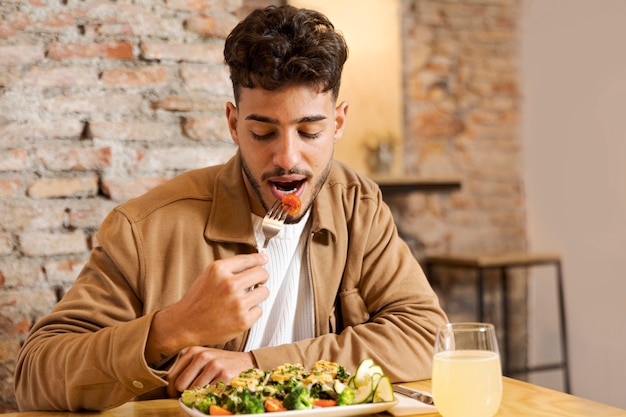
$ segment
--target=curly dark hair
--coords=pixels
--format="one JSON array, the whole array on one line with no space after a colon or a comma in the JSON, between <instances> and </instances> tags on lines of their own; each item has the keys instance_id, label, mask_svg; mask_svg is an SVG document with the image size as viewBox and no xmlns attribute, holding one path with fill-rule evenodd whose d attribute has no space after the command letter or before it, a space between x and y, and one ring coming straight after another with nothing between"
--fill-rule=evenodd
<instances>
[{"instance_id":1,"label":"curly dark hair","mask_svg":"<svg viewBox=\"0 0 626 417\"><path fill-rule=\"evenodd\" d=\"M303 85L320 87L321 92L331 91L335 101L339 93L342 69L348 55L348 50L344 37L337 31L327 17L319 12L287 6L270 6L264 9L255 10L236 26L226 39L224 53L225 62L229 66L235 101L239 101L240 89L258 87L269 90L275 90L288 85Z\"/></svg>"}]
</instances>

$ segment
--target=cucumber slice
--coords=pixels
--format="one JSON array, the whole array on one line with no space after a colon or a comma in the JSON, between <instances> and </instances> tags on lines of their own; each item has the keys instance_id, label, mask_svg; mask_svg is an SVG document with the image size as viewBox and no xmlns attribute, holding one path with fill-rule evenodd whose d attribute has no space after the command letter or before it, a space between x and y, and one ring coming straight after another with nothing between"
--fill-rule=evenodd
<instances>
[{"instance_id":1,"label":"cucumber slice","mask_svg":"<svg viewBox=\"0 0 626 417\"><path fill-rule=\"evenodd\" d=\"M372 401L373 403L384 402L389 402L394 400L395 398L392 385L389 378L386 376L382 376L379 381L374 391Z\"/></svg>"},{"instance_id":2,"label":"cucumber slice","mask_svg":"<svg viewBox=\"0 0 626 417\"><path fill-rule=\"evenodd\" d=\"M376 390L381 380L384 376L382 373L374 373L371 378L373 391L374 390Z\"/></svg>"},{"instance_id":3,"label":"cucumber slice","mask_svg":"<svg viewBox=\"0 0 626 417\"><path fill-rule=\"evenodd\" d=\"M385 375L381 367L377 365L371 365L367 372L368 375L372 376L375 374Z\"/></svg>"},{"instance_id":4,"label":"cucumber slice","mask_svg":"<svg viewBox=\"0 0 626 417\"><path fill-rule=\"evenodd\" d=\"M369 373L370 368L374 365L373 360L368 358L363 360L358 367L355 373L352 381L355 387L359 388L366 385L371 381L371 377Z\"/></svg>"},{"instance_id":5,"label":"cucumber slice","mask_svg":"<svg viewBox=\"0 0 626 417\"><path fill-rule=\"evenodd\" d=\"M338 380L336 380L335 379L333 388L334 390L337 394L341 394L347 385Z\"/></svg>"},{"instance_id":6,"label":"cucumber slice","mask_svg":"<svg viewBox=\"0 0 626 417\"><path fill-rule=\"evenodd\" d=\"M359 404L372 402L374 391L370 381L370 382L355 389L354 404Z\"/></svg>"}]
</instances>

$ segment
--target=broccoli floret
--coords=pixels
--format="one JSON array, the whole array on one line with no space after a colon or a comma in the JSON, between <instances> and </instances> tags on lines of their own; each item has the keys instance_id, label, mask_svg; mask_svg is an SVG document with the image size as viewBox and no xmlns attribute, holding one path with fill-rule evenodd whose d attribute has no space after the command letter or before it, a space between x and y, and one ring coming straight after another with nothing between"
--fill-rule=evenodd
<instances>
[{"instance_id":1,"label":"broccoli floret","mask_svg":"<svg viewBox=\"0 0 626 417\"><path fill-rule=\"evenodd\" d=\"M238 392L233 392L223 406L235 414L256 414L265 412L262 400L246 388L245 388Z\"/></svg>"},{"instance_id":2,"label":"broccoli floret","mask_svg":"<svg viewBox=\"0 0 626 417\"><path fill-rule=\"evenodd\" d=\"M341 393L337 398L337 405L340 406L345 405L349 405L353 404L355 396L355 394L354 390L350 387L346 386Z\"/></svg>"},{"instance_id":3,"label":"broccoli floret","mask_svg":"<svg viewBox=\"0 0 626 417\"><path fill-rule=\"evenodd\" d=\"M310 398L308 392L307 388L302 386L294 386L289 393L285 398L283 404L288 410L303 410L312 408L312 403Z\"/></svg>"},{"instance_id":4,"label":"broccoli floret","mask_svg":"<svg viewBox=\"0 0 626 417\"><path fill-rule=\"evenodd\" d=\"M310 398L319 399L336 399L336 393L331 386L325 384L319 383L315 383L310 386Z\"/></svg>"},{"instance_id":5,"label":"broccoli floret","mask_svg":"<svg viewBox=\"0 0 626 417\"><path fill-rule=\"evenodd\" d=\"M346 381L350 376L350 374L343 366L339 365L338 370L336 376L336 378L341 380L342 381Z\"/></svg>"},{"instance_id":6,"label":"broccoli floret","mask_svg":"<svg viewBox=\"0 0 626 417\"><path fill-rule=\"evenodd\" d=\"M215 395L209 394L210 395L206 395L203 399L199 400L194 403L193 407L206 414L208 414L210 405L218 404L217 403L217 399Z\"/></svg>"}]
</instances>

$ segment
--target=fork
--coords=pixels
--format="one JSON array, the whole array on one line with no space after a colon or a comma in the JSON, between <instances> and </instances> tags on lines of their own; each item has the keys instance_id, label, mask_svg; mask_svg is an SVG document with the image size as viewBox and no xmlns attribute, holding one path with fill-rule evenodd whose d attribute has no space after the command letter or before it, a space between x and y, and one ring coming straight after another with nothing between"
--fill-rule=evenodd
<instances>
[{"instance_id":1,"label":"fork","mask_svg":"<svg viewBox=\"0 0 626 417\"><path fill-rule=\"evenodd\" d=\"M411 398L419 401L428 405L434 405L434 402L432 396L423 392L410 388L399 385L393 385L393 391L400 394Z\"/></svg>"},{"instance_id":2,"label":"fork","mask_svg":"<svg viewBox=\"0 0 626 417\"><path fill-rule=\"evenodd\" d=\"M288 214L287 209L285 208L280 200L276 200L275 202L262 220L262 230L265 238L263 246L260 252L264 253L268 245L270 239L277 235L280 231Z\"/></svg>"}]
</instances>

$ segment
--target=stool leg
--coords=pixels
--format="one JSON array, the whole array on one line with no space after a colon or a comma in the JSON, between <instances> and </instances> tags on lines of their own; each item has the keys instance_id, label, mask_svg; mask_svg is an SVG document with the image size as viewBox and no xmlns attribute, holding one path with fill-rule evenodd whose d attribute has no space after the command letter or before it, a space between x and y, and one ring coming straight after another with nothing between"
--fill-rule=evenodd
<instances>
[{"instance_id":1,"label":"stool leg","mask_svg":"<svg viewBox=\"0 0 626 417\"><path fill-rule=\"evenodd\" d=\"M478 321L483 323L485 319L484 308L484 272L483 268L479 267L477 269L477 278L478 282L477 288L478 286L477 292L478 292L477 296L478 312Z\"/></svg>"},{"instance_id":2,"label":"stool leg","mask_svg":"<svg viewBox=\"0 0 626 417\"><path fill-rule=\"evenodd\" d=\"M560 317L562 357L565 392L567 393L571 393L569 370L568 350L567 343L567 334L566 323L565 306L563 285L562 272L562 266L559 260L555 264L557 275L557 287L559 302L559 313Z\"/></svg>"},{"instance_id":3,"label":"stool leg","mask_svg":"<svg viewBox=\"0 0 626 417\"><path fill-rule=\"evenodd\" d=\"M502 326L504 333L503 337L504 349L504 374L508 376L511 370L510 349L510 338L509 319L508 296L508 276L506 267L500 268L501 292L502 318Z\"/></svg>"}]
</instances>

